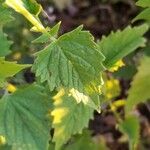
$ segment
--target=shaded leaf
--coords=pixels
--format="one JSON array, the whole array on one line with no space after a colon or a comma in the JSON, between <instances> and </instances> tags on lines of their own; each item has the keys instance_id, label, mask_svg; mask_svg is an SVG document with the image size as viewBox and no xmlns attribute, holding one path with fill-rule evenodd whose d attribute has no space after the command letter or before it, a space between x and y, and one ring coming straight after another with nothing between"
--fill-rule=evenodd
<instances>
[{"instance_id":1,"label":"shaded leaf","mask_svg":"<svg viewBox=\"0 0 150 150\"><path fill-rule=\"evenodd\" d=\"M150 57L146 56L145 55L141 62L141 64L138 69L138 73L135 76L131 84L131 87L128 92L128 96L126 105L125 110L126 110L126 114L130 113L133 108L138 104L142 102L144 102L148 100L149 98L150 100L150 91L149 93L150 85L150 71L149 67L150 61Z\"/></svg>"},{"instance_id":2,"label":"shaded leaf","mask_svg":"<svg viewBox=\"0 0 150 150\"><path fill-rule=\"evenodd\" d=\"M144 10L138 15L133 19L133 23L134 22L138 20L145 20L150 21L150 8L147 8Z\"/></svg>"},{"instance_id":3,"label":"shaded leaf","mask_svg":"<svg viewBox=\"0 0 150 150\"><path fill-rule=\"evenodd\" d=\"M11 15L11 12L7 9L2 6L1 5L0 3L0 26L2 26L8 23L14 19Z\"/></svg>"},{"instance_id":4,"label":"shaded leaf","mask_svg":"<svg viewBox=\"0 0 150 150\"><path fill-rule=\"evenodd\" d=\"M133 19L133 23L134 22L138 20L143 20L150 21L150 0L140 0L136 2L136 5L139 6L146 8L138 15Z\"/></svg>"},{"instance_id":5,"label":"shaded leaf","mask_svg":"<svg viewBox=\"0 0 150 150\"><path fill-rule=\"evenodd\" d=\"M66 146L67 147L62 150L66 150L108 150L108 149L105 144L105 143L101 141L95 142L92 138L89 132L86 131L85 133L84 131L82 135L79 135L74 138L74 142L71 143Z\"/></svg>"},{"instance_id":6,"label":"shaded leaf","mask_svg":"<svg viewBox=\"0 0 150 150\"><path fill-rule=\"evenodd\" d=\"M137 145L139 141L140 129L139 120L135 117L137 116L128 116L123 122L119 124L119 127L120 131L126 135L127 135L129 142L129 149L131 150L135 150Z\"/></svg>"},{"instance_id":7,"label":"shaded leaf","mask_svg":"<svg viewBox=\"0 0 150 150\"><path fill-rule=\"evenodd\" d=\"M10 52L10 47L12 43L12 42L7 40L7 36L3 33L2 29L0 27L0 57L2 57L8 55Z\"/></svg>"},{"instance_id":8,"label":"shaded leaf","mask_svg":"<svg viewBox=\"0 0 150 150\"><path fill-rule=\"evenodd\" d=\"M14 76L15 74L19 72L23 69L32 66L30 65L24 65L16 64L16 62L13 62L5 61L4 58L0 57L0 87L3 86L4 83L6 78Z\"/></svg>"}]
</instances>

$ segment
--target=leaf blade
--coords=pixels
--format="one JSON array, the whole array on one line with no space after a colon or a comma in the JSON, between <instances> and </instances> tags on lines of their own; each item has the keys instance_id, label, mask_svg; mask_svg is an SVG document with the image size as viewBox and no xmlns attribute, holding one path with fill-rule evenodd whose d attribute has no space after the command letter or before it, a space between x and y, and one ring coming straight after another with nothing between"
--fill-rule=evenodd
<instances>
[{"instance_id":1,"label":"leaf blade","mask_svg":"<svg viewBox=\"0 0 150 150\"><path fill-rule=\"evenodd\" d=\"M148 30L148 25L145 24L138 27L135 27L131 28L130 26L126 28L122 31L120 31L120 30L115 33L113 32L107 37L103 37L101 41L99 43L98 41L99 49L103 51L102 52L106 58L104 62L104 66L105 64L106 68L110 68L118 61L130 53L135 50L139 47L144 46L146 40L142 37L144 33Z\"/></svg>"},{"instance_id":2,"label":"leaf blade","mask_svg":"<svg viewBox=\"0 0 150 150\"><path fill-rule=\"evenodd\" d=\"M48 112L48 106L47 97L46 95L42 93L44 89L36 85L31 85L31 86L18 90L12 94L10 95L5 95L0 101L0 130L0 134L6 137L6 142L10 145L15 149L21 148L23 150L32 150L34 149L39 150L48 148L49 132L49 124L47 120L46 115Z\"/></svg>"}]
</instances>

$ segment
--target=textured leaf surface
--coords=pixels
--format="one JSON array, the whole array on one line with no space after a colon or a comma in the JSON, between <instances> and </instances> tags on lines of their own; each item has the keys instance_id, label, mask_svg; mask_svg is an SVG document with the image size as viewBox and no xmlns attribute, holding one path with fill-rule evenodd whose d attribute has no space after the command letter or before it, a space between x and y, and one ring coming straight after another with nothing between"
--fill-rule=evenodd
<instances>
[{"instance_id":1,"label":"textured leaf surface","mask_svg":"<svg viewBox=\"0 0 150 150\"><path fill-rule=\"evenodd\" d=\"M99 42L98 43L100 49L106 58L104 62L104 65L108 68L112 67L115 63L130 53L135 50L139 47L144 46L145 40L142 36L148 30L148 26L146 25L141 25L143 26L135 27L128 27L126 28L122 31L117 31L116 33L112 32L108 37L103 37L101 41Z\"/></svg>"},{"instance_id":2,"label":"textured leaf surface","mask_svg":"<svg viewBox=\"0 0 150 150\"><path fill-rule=\"evenodd\" d=\"M4 83L6 78L14 76L15 74L19 72L23 69L27 67L30 67L30 65L20 65L15 63L17 62L10 62L3 60L5 59L0 57L0 87L3 86Z\"/></svg>"},{"instance_id":3,"label":"textured leaf surface","mask_svg":"<svg viewBox=\"0 0 150 150\"><path fill-rule=\"evenodd\" d=\"M90 120L93 116L93 109L87 106L82 103L77 104L73 98L73 97L67 95L63 95L65 94L63 90L61 90L54 98L54 109L51 114L55 118L53 119L54 135L53 140L56 144L55 149L58 150L59 150L62 145L66 143L73 134L81 133L83 128L88 127L89 118Z\"/></svg>"},{"instance_id":4,"label":"textured leaf surface","mask_svg":"<svg viewBox=\"0 0 150 150\"><path fill-rule=\"evenodd\" d=\"M138 73L135 76L132 82L131 87L129 90L128 95L128 97L126 105L126 114L130 113L131 110L139 103L144 102L149 99L150 99L150 91L149 93L150 85L150 71L149 67L150 61L150 57L145 56L142 60L141 63L141 64L138 69Z\"/></svg>"},{"instance_id":5,"label":"textured leaf surface","mask_svg":"<svg viewBox=\"0 0 150 150\"><path fill-rule=\"evenodd\" d=\"M18 90L14 93L11 95L5 95L0 101L0 135L2 135L6 138L6 142L10 145L12 145L15 150L44 150L48 149L49 131L49 124L46 116L48 112L48 104L47 100L48 100L47 96L43 93L43 88L39 87L40 86L31 85L31 86Z\"/></svg>"},{"instance_id":6,"label":"textured leaf surface","mask_svg":"<svg viewBox=\"0 0 150 150\"><path fill-rule=\"evenodd\" d=\"M6 55L10 53L10 47L12 43L12 42L7 40L7 36L3 33L2 29L0 27L0 57L6 56Z\"/></svg>"},{"instance_id":7,"label":"textured leaf surface","mask_svg":"<svg viewBox=\"0 0 150 150\"><path fill-rule=\"evenodd\" d=\"M79 27L71 32L67 33L62 36L57 40L53 42L49 45L43 50L38 53L37 54L37 58L34 65L33 64L33 69L36 73L36 76L40 78L41 82L48 82L51 91L56 87L64 86L70 89L73 88L81 92L85 92L85 88L88 91L95 90L93 91L97 90L101 82L100 72L104 69L103 68L102 62L104 58L102 54L97 50L97 45L94 43L93 38L90 33L86 31L82 31L82 27Z\"/></svg>"},{"instance_id":8,"label":"textured leaf surface","mask_svg":"<svg viewBox=\"0 0 150 150\"><path fill-rule=\"evenodd\" d=\"M129 149L131 150L135 150L139 140L140 133L140 129L139 120L135 117L137 116L128 116L120 125L119 123L119 128L121 131L122 132L126 135L127 135L127 136L129 140Z\"/></svg>"}]
</instances>

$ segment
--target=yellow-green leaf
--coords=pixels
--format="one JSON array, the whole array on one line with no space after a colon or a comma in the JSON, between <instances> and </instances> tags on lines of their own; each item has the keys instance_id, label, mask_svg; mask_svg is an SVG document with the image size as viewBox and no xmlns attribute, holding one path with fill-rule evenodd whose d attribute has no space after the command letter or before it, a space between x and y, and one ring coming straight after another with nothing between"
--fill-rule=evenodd
<instances>
[{"instance_id":1,"label":"yellow-green leaf","mask_svg":"<svg viewBox=\"0 0 150 150\"><path fill-rule=\"evenodd\" d=\"M64 91L65 90L61 90L53 99L54 99L54 108L51 114L52 115L54 119L53 118L54 135L53 140L55 143L55 150L60 150L61 146L67 142L70 139L71 135L77 134L78 133L82 133L83 128L88 127L88 123L91 118L93 117L93 111L95 110L82 103L77 104L72 96L67 95Z\"/></svg>"}]
</instances>

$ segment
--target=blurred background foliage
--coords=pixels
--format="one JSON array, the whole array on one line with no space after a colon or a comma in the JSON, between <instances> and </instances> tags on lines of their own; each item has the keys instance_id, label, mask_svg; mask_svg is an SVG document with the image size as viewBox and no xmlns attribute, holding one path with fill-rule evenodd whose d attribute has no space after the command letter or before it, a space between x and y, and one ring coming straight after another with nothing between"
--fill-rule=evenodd
<instances>
[{"instance_id":1,"label":"blurred background foliage","mask_svg":"<svg viewBox=\"0 0 150 150\"><path fill-rule=\"evenodd\" d=\"M124 107L126 104L125 100L128 94L128 89L130 88L130 84L133 79L133 77L137 72L137 66L138 66L142 56L144 55L150 56L150 41L150 33L147 33L147 48L139 49L132 53L123 60L125 65L120 68L114 72L107 72L103 75L105 83L106 83L102 90L104 94L101 96L102 112L100 115L96 111L94 120L90 121L89 128L92 132L85 131L83 135L78 135L72 138L71 145L64 149L70 150L70 146L72 150L105 150L109 149L114 150L128 150L127 139L122 133L118 131L116 126L117 122L116 117L113 112L116 111L123 117L124 115ZM60 21L62 22L60 34L70 31L79 25L83 24L85 29L90 31L96 39L101 39L102 35L108 35L112 30L115 31L118 29L124 29L127 25L131 24L132 19L141 11L141 8L137 7L134 0L37 0L42 6L44 10L40 17L44 23L45 26L49 26L51 27ZM11 23L6 25L4 31L8 34L8 38L13 41L12 48L12 53L6 57L10 59L8 60L13 60L19 63L33 63L34 58L33 54L44 47L39 44L35 45L32 42L35 38L39 36L38 33L34 33L29 31L31 26L22 16L18 14L13 11L13 15L16 20ZM147 103L139 104L137 108L133 111L140 118L141 130L141 138L139 146L139 150L150 150L150 104L148 101ZM29 68L22 73L17 74L17 76L9 81L12 85L17 86L23 83L30 83L34 82L34 75ZM141 23L141 21L134 23L136 25Z\"/></svg>"}]
</instances>

